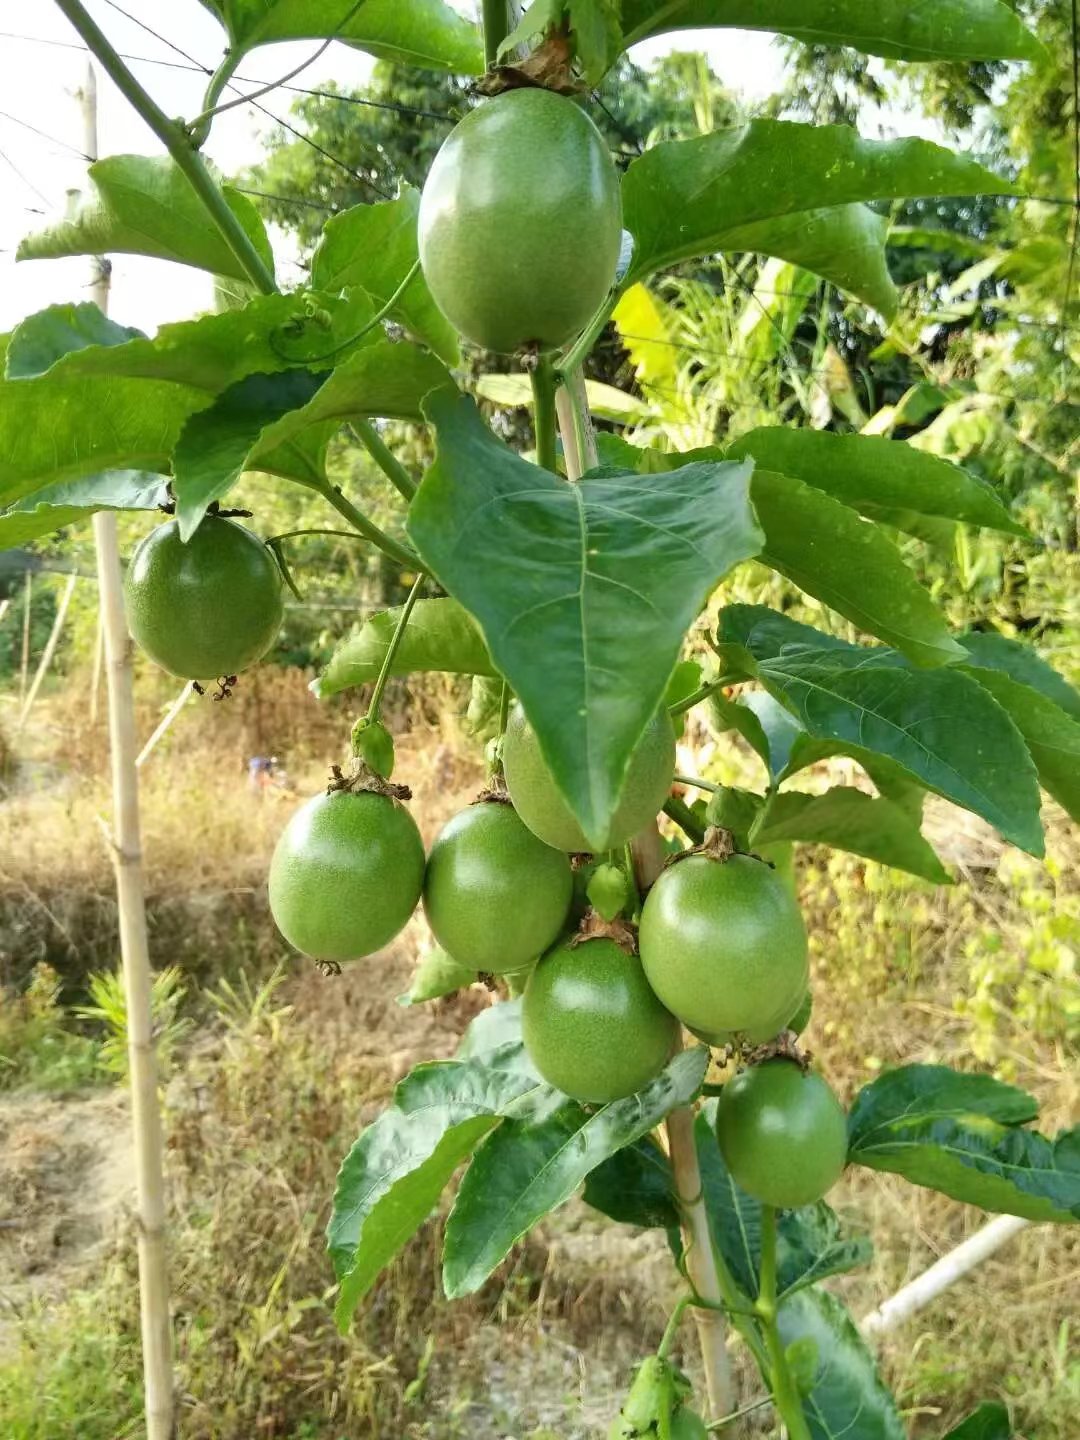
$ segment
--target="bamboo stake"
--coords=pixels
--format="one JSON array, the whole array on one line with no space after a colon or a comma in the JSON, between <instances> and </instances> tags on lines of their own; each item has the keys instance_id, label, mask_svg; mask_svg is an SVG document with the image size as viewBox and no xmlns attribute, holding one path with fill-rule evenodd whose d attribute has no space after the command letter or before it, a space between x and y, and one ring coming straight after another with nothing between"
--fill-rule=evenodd
<instances>
[{"instance_id":1,"label":"bamboo stake","mask_svg":"<svg viewBox=\"0 0 1080 1440\"><path fill-rule=\"evenodd\" d=\"M934 1300L945 1290L971 1271L1031 1223L1024 1218L1001 1214L986 1224L860 1321L860 1329L866 1334L883 1334L895 1328Z\"/></svg>"},{"instance_id":2,"label":"bamboo stake","mask_svg":"<svg viewBox=\"0 0 1080 1440\"><path fill-rule=\"evenodd\" d=\"M20 711L25 701L28 674L30 642L32 590L32 572L28 570L25 576L21 659L19 699Z\"/></svg>"},{"instance_id":3,"label":"bamboo stake","mask_svg":"<svg viewBox=\"0 0 1080 1440\"><path fill-rule=\"evenodd\" d=\"M40 688L53 660L78 576L72 572L68 577L57 608L52 628L33 679L22 706L16 726L17 732L22 730L33 706Z\"/></svg>"},{"instance_id":4,"label":"bamboo stake","mask_svg":"<svg viewBox=\"0 0 1080 1440\"><path fill-rule=\"evenodd\" d=\"M117 889L122 970L127 1012L127 1034L136 1166L137 1232L146 1440L171 1440L174 1430L172 1348L165 1238L165 1201L162 1137L151 1010L151 981L145 911L136 756L137 745L130 642L124 613L116 515L101 511L93 517L108 699L113 796L113 855ZM84 154L97 156L96 75L90 65L81 101L85 132ZM96 260L92 296L103 311L108 303L109 269L104 259Z\"/></svg>"},{"instance_id":5,"label":"bamboo stake","mask_svg":"<svg viewBox=\"0 0 1080 1440\"><path fill-rule=\"evenodd\" d=\"M141 769L145 762L168 731L190 698L194 688L194 681L188 681L179 693L135 760L136 769Z\"/></svg>"},{"instance_id":6,"label":"bamboo stake","mask_svg":"<svg viewBox=\"0 0 1080 1440\"><path fill-rule=\"evenodd\" d=\"M10 598L6 598L0 601L0 622L2 622L11 604Z\"/></svg>"},{"instance_id":7,"label":"bamboo stake","mask_svg":"<svg viewBox=\"0 0 1080 1440\"><path fill-rule=\"evenodd\" d=\"M95 639L95 645L91 683L90 706L90 722L91 728L96 727L99 713L99 705L100 685L104 663L104 629L99 605Z\"/></svg>"},{"instance_id":8,"label":"bamboo stake","mask_svg":"<svg viewBox=\"0 0 1080 1440\"><path fill-rule=\"evenodd\" d=\"M706 1208L694 1135L694 1108L681 1106L668 1115L665 1126L683 1233L687 1273L697 1295L719 1307L723 1299ZM567 387L559 386L556 397L556 408L568 478L572 482L598 463L595 435L582 376L579 371L569 378ZM726 1326L722 1312L697 1306L694 1310L711 1416L724 1416L735 1410L733 1373L726 1346ZM655 824L635 838L632 847L638 884L643 891L655 881L664 859L659 834Z\"/></svg>"}]
</instances>

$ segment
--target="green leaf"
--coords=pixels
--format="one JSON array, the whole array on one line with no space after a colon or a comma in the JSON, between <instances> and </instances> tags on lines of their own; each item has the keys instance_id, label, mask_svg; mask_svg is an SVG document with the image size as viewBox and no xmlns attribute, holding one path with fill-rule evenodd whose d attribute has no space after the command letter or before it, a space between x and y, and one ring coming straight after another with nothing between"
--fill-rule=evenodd
<instances>
[{"instance_id":1,"label":"green leaf","mask_svg":"<svg viewBox=\"0 0 1080 1440\"><path fill-rule=\"evenodd\" d=\"M444 997L470 985L477 980L477 971L459 963L438 946L434 946L420 960L415 970L409 991L398 998L398 1003L404 1006L416 1005Z\"/></svg>"},{"instance_id":2,"label":"green leaf","mask_svg":"<svg viewBox=\"0 0 1080 1440\"><path fill-rule=\"evenodd\" d=\"M867 54L917 61L1037 58L1043 49L1009 6L996 0L937 0L930 6L911 5L907 0L886 0L871 7L862 0L683 0L679 4L657 5L656 0L623 0L623 25L627 47L647 37L684 29L718 26L778 32L810 44L851 46Z\"/></svg>"},{"instance_id":3,"label":"green leaf","mask_svg":"<svg viewBox=\"0 0 1080 1440\"><path fill-rule=\"evenodd\" d=\"M73 481L65 481L38 491L0 513L0 551L68 526L84 523L100 510L155 510L166 501L165 477L142 471L114 470Z\"/></svg>"},{"instance_id":4,"label":"green leaf","mask_svg":"<svg viewBox=\"0 0 1080 1440\"><path fill-rule=\"evenodd\" d=\"M485 1059L497 1054L505 1054L509 1046L514 1046L523 1051L522 1032L522 1000L517 998L490 1006L479 1014L468 1026L456 1052L457 1058L463 1060Z\"/></svg>"},{"instance_id":5,"label":"green leaf","mask_svg":"<svg viewBox=\"0 0 1080 1440\"><path fill-rule=\"evenodd\" d=\"M769 844L782 840L825 845L922 877L936 884L952 884L952 879L907 813L888 799L874 798L854 788L839 786L817 795L783 791L771 800L764 822L754 834L754 843Z\"/></svg>"},{"instance_id":6,"label":"green leaf","mask_svg":"<svg viewBox=\"0 0 1080 1440\"><path fill-rule=\"evenodd\" d=\"M218 396L212 406L195 414L185 425L172 458L181 534L186 539L194 531L210 502L224 495L244 470L264 468L302 481L307 478L307 460L297 467L289 446L309 432L317 434L320 453L343 421L357 416L384 416L420 420L420 402L431 389L449 380L443 364L415 345L373 339L327 374L298 369L277 374L251 374Z\"/></svg>"},{"instance_id":7,"label":"green leaf","mask_svg":"<svg viewBox=\"0 0 1080 1440\"><path fill-rule=\"evenodd\" d=\"M680 261L730 248L757 248L813 269L803 252L791 253L791 243L821 219L821 211L868 201L972 193L1011 193L1012 185L976 163L923 139L869 142L848 127L755 119L745 124L695 138L658 144L632 163L623 180L624 221L636 242L628 281L637 280ZM786 244L784 250L768 242L772 224ZM740 231L754 225L753 244Z\"/></svg>"},{"instance_id":8,"label":"green leaf","mask_svg":"<svg viewBox=\"0 0 1080 1440\"><path fill-rule=\"evenodd\" d=\"M957 1426L950 1430L943 1440L1009 1440L1013 1433L1008 1413L1005 1407L995 1402L986 1402Z\"/></svg>"},{"instance_id":9,"label":"green leaf","mask_svg":"<svg viewBox=\"0 0 1080 1440\"><path fill-rule=\"evenodd\" d=\"M796 740L805 733L793 715L764 690L742 691L737 700L731 700L719 692L709 698L713 722L720 731L735 730L749 743L766 765L773 784L786 772Z\"/></svg>"},{"instance_id":10,"label":"green leaf","mask_svg":"<svg viewBox=\"0 0 1080 1440\"><path fill-rule=\"evenodd\" d=\"M422 557L441 583L477 619L496 667L509 681L537 733L546 762L587 836L601 849L633 748L660 703L684 635L713 586L739 561L757 552L761 540L748 502L749 465L699 464L644 481L636 475L599 471L572 485L515 455L484 426L471 402L443 390L429 397L424 409L438 431L438 457L411 506L408 530Z\"/></svg>"},{"instance_id":11,"label":"green leaf","mask_svg":"<svg viewBox=\"0 0 1080 1440\"><path fill-rule=\"evenodd\" d=\"M1039 691L1011 679L1000 671L963 666L963 670L984 687L1010 716L1023 738L1034 762L1042 787L1059 802L1073 820L1080 821L1080 722Z\"/></svg>"},{"instance_id":12,"label":"green leaf","mask_svg":"<svg viewBox=\"0 0 1080 1440\"><path fill-rule=\"evenodd\" d=\"M818 1360L811 1390L803 1396L803 1412L813 1440L895 1440L905 1440L906 1432L893 1398L879 1376L873 1356L859 1334L849 1313L839 1300L820 1288L804 1289L789 1297L779 1308L778 1325L785 1348L807 1339L816 1343Z\"/></svg>"},{"instance_id":13,"label":"green leaf","mask_svg":"<svg viewBox=\"0 0 1080 1440\"><path fill-rule=\"evenodd\" d=\"M586 81L591 85L597 85L617 58L622 47L622 33L620 19L621 0L568 0L569 13L574 53Z\"/></svg>"},{"instance_id":14,"label":"green leaf","mask_svg":"<svg viewBox=\"0 0 1080 1440\"><path fill-rule=\"evenodd\" d=\"M1061 676L1029 645L994 632L971 632L958 638L969 655L967 665L1000 672L1015 681L1032 688L1057 705L1074 719L1080 720L1080 693Z\"/></svg>"},{"instance_id":15,"label":"green leaf","mask_svg":"<svg viewBox=\"0 0 1080 1440\"><path fill-rule=\"evenodd\" d=\"M1069 1223L1080 1219L1080 1130L1064 1132L1053 1141L1021 1127L1037 1116L1036 1102L1023 1091L986 1076L960 1074L940 1065L912 1065L885 1072L858 1093L849 1115L849 1160L872 1168L904 1175L910 1181L988 1210L1023 1216L1030 1219Z\"/></svg>"},{"instance_id":16,"label":"green leaf","mask_svg":"<svg viewBox=\"0 0 1080 1440\"><path fill-rule=\"evenodd\" d=\"M59 304L27 317L13 332L6 356L6 379L22 379L42 375L67 353L92 346L115 346L134 339L145 339L143 332L131 327L120 326L106 316L95 303L86 302L78 304Z\"/></svg>"},{"instance_id":17,"label":"green leaf","mask_svg":"<svg viewBox=\"0 0 1080 1440\"><path fill-rule=\"evenodd\" d=\"M963 650L949 634L945 619L905 563L898 549L879 528L859 518L855 511L797 479L755 467L751 484L751 499L766 540L760 559L869 634L891 643L921 667L941 665L963 656Z\"/></svg>"},{"instance_id":18,"label":"green leaf","mask_svg":"<svg viewBox=\"0 0 1080 1440\"><path fill-rule=\"evenodd\" d=\"M643 1137L675 1106L688 1103L699 1090L708 1061L708 1051L702 1046L678 1054L660 1075L636 1095L608 1104L590 1113L571 1100L544 1114L508 1119L478 1151L461 1184L446 1228L443 1279L447 1298L457 1298L477 1291L514 1245L543 1216L569 1199L593 1169L621 1148Z\"/></svg>"},{"instance_id":19,"label":"green leaf","mask_svg":"<svg viewBox=\"0 0 1080 1440\"><path fill-rule=\"evenodd\" d=\"M187 540L199 525L209 504L225 496L245 470L248 454L263 429L281 416L306 404L323 384L327 376L304 370L293 370L278 374L249 375L219 395L209 408L196 412L184 425L172 457L174 487L181 538Z\"/></svg>"},{"instance_id":20,"label":"green leaf","mask_svg":"<svg viewBox=\"0 0 1080 1440\"><path fill-rule=\"evenodd\" d=\"M715 1136L716 1101L709 1101L695 1119L695 1138L709 1223L717 1246L741 1291L751 1301L758 1298L762 1204L738 1187L727 1168ZM835 1213L823 1200L815 1205L780 1212L777 1219L777 1285L781 1298L828 1277L867 1265L872 1255L870 1241L864 1236L844 1236Z\"/></svg>"},{"instance_id":21,"label":"green leaf","mask_svg":"<svg viewBox=\"0 0 1080 1440\"><path fill-rule=\"evenodd\" d=\"M872 436L848 435L780 427L766 427L744 434L726 452L731 459L751 455L759 467L788 475L826 492L866 516L906 530L912 524L911 515L939 517L1024 536L1029 533L1009 515L1007 509L989 485L950 462L897 441Z\"/></svg>"},{"instance_id":22,"label":"green leaf","mask_svg":"<svg viewBox=\"0 0 1080 1440\"><path fill-rule=\"evenodd\" d=\"M944 618L906 565L897 547L883 532L861 520L855 510L824 493L830 488L756 466L751 479L751 500L766 540L759 559L872 635L893 643L918 664L935 665L963 658L964 651L949 634ZM642 473L662 473L689 463L714 462L726 457L716 446L673 455L622 445L622 463ZM796 435L800 432L779 430L778 435Z\"/></svg>"},{"instance_id":23,"label":"green leaf","mask_svg":"<svg viewBox=\"0 0 1080 1440\"><path fill-rule=\"evenodd\" d=\"M8 504L56 482L112 469L169 470L172 451L188 416L210 405L217 394L250 373L279 371L305 365L304 354L321 353L350 338L371 310L366 296L344 298L299 294L259 297L239 309L161 328L153 338L79 348L60 357L43 376L0 382L0 502ZM42 344L45 326L54 326L54 346L70 331L67 307L54 307L24 322ZM12 336L12 349L19 350L21 325Z\"/></svg>"},{"instance_id":24,"label":"green leaf","mask_svg":"<svg viewBox=\"0 0 1080 1440\"><path fill-rule=\"evenodd\" d=\"M232 47L244 53L260 45L280 41L337 38L376 57L398 64L469 74L482 74L484 67L482 43L478 29L442 0L369 0L357 5L348 0L201 0L227 27Z\"/></svg>"},{"instance_id":25,"label":"green leaf","mask_svg":"<svg viewBox=\"0 0 1080 1440\"><path fill-rule=\"evenodd\" d=\"M516 1100L543 1087L535 1075L520 1067L501 1068L474 1062L450 1061L422 1065L410 1073L396 1088L393 1105L362 1133L347 1155L338 1176L332 1216L327 1231L327 1247L342 1287L335 1314L339 1328L345 1331L356 1307L382 1270L427 1217L453 1172Z\"/></svg>"},{"instance_id":26,"label":"green leaf","mask_svg":"<svg viewBox=\"0 0 1080 1440\"><path fill-rule=\"evenodd\" d=\"M670 1228L679 1226L679 1215L674 1196L673 1179L669 1161L656 1142L647 1136L618 1151L589 1173L583 1193L585 1202L615 1221L644 1228Z\"/></svg>"},{"instance_id":27,"label":"green leaf","mask_svg":"<svg viewBox=\"0 0 1080 1440\"><path fill-rule=\"evenodd\" d=\"M245 281L248 275L212 220L189 181L171 158L121 155L101 159L88 167L89 194L74 216L22 240L15 256L20 260L117 253L148 255ZM221 186L224 198L269 270L273 273L273 255L260 215L250 200L228 185Z\"/></svg>"},{"instance_id":28,"label":"green leaf","mask_svg":"<svg viewBox=\"0 0 1080 1440\"><path fill-rule=\"evenodd\" d=\"M497 673L476 624L466 610L452 598L417 600L390 669L395 676L434 671L495 677ZM401 613L399 607L371 616L340 643L314 686L316 695L321 699L373 681L378 675Z\"/></svg>"},{"instance_id":29,"label":"green leaf","mask_svg":"<svg viewBox=\"0 0 1080 1440\"><path fill-rule=\"evenodd\" d=\"M718 648L725 661L740 664L797 717L809 736L855 758L882 755L923 786L988 820L1006 838L1034 855L1044 853L1036 774L1022 738L1009 716L973 678L954 667L915 672L903 657L888 649L849 646L758 606L728 606L722 614ZM820 646L811 649L804 637L816 637Z\"/></svg>"},{"instance_id":30,"label":"green leaf","mask_svg":"<svg viewBox=\"0 0 1080 1440\"><path fill-rule=\"evenodd\" d=\"M498 47L497 58L502 61L520 46L529 46L532 41L540 37L549 29L561 23L566 7L567 0L534 0L525 9L518 23L512 28Z\"/></svg>"},{"instance_id":31,"label":"green leaf","mask_svg":"<svg viewBox=\"0 0 1080 1440\"><path fill-rule=\"evenodd\" d=\"M330 293L359 285L380 308L390 300L418 258L417 221L420 192L404 183L398 198L387 202L357 205L329 219L312 258L311 281L313 287ZM389 314L451 367L461 362L456 332L436 306L421 272L416 274Z\"/></svg>"}]
</instances>

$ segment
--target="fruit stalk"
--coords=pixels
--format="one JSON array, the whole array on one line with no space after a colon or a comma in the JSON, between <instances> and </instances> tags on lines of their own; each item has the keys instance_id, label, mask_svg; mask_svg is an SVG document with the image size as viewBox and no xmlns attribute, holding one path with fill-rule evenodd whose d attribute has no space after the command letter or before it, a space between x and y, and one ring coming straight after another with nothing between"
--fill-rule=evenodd
<instances>
[{"instance_id":1,"label":"fruit stalk","mask_svg":"<svg viewBox=\"0 0 1080 1440\"><path fill-rule=\"evenodd\" d=\"M536 458L537 464L552 472L556 472L557 466L556 449L556 421L555 382L551 356L547 354L540 354L531 373L531 380L534 403L533 409Z\"/></svg>"},{"instance_id":2,"label":"fruit stalk","mask_svg":"<svg viewBox=\"0 0 1080 1440\"><path fill-rule=\"evenodd\" d=\"M403 607L384 657L368 706L367 717L370 721L378 721L380 717L382 698L391 673L394 659L408 624L413 609L421 589L427 578L426 572L421 572L415 580Z\"/></svg>"}]
</instances>

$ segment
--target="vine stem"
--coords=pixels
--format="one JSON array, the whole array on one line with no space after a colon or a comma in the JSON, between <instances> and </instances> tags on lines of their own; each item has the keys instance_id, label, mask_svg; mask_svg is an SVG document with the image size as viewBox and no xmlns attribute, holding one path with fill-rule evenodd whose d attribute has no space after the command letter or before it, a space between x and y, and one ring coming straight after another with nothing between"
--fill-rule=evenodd
<instances>
[{"instance_id":1,"label":"vine stem","mask_svg":"<svg viewBox=\"0 0 1080 1440\"><path fill-rule=\"evenodd\" d=\"M389 557L407 569L416 571L422 569L419 557L409 548L401 544L383 531L366 517L349 502L340 489L327 481L320 484L311 484L358 532Z\"/></svg>"},{"instance_id":2,"label":"vine stem","mask_svg":"<svg viewBox=\"0 0 1080 1440\"><path fill-rule=\"evenodd\" d=\"M706 826L699 821L687 805L681 799L670 795L663 805L664 812L681 828L691 841L698 845L703 844Z\"/></svg>"},{"instance_id":3,"label":"vine stem","mask_svg":"<svg viewBox=\"0 0 1080 1440\"><path fill-rule=\"evenodd\" d=\"M370 700L366 718L371 722L379 721L382 699L390 676L394 660L409 622L412 611L423 585L428 578L426 572L422 572L416 578L405 601L384 657Z\"/></svg>"},{"instance_id":4,"label":"vine stem","mask_svg":"<svg viewBox=\"0 0 1080 1440\"><path fill-rule=\"evenodd\" d=\"M485 62L486 68L491 69L497 62L498 49L509 32L509 9L507 0L483 0L482 11L484 39Z\"/></svg>"},{"instance_id":5,"label":"vine stem","mask_svg":"<svg viewBox=\"0 0 1080 1440\"><path fill-rule=\"evenodd\" d=\"M669 715L676 716L684 713L729 685L736 683L737 677L728 675L720 677L705 684L688 696L669 707Z\"/></svg>"},{"instance_id":6,"label":"vine stem","mask_svg":"<svg viewBox=\"0 0 1080 1440\"><path fill-rule=\"evenodd\" d=\"M263 294L273 294L277 289L275 279L227 202L224 195L184 129L166 115L142 87L79 0L56 0L57 5L134 109L160 139L199 197L248 279Z\"/></svg>"},{"instance_id":7,"label":"vine stem","mask_svg":"<svg viewBox=\"0 0 1080 1440\"><path fill-rule=\"evenodd\" d=\"M777 1233L775 1208L767 1205L762 1207L761 1228L761 1255L759 1277L759 1296L756 1306L765 1340L771 1374L773 1398L790 1440L812 1440L803 1410L801 1399L792 1377L777 1322Z\"/></svg>"},{"instance_id":8,"label":"vine stem","mask_svg":"<svg viewBox=\"0 0 1080 1440\"><path fill-rule=\"evenodd\" d=\"M556 385L552 361L550 354L542 354L537 357L535 366L531 372L531 379L534 403L533 409L536 456L537 464L554 473L557 469L556 438Z\"/></svg>"},{"instance_id":9,"label":"vine stem","mask_svg":"<svg viewBox=\"0 0 1080 1440\"><path fill-rule=\"evenodd\" d=\"M349 429L405 500L410 504L417 491L417 485L403 465L388 447L371 421L358 417L349 424Z\"/></svg>"}]
</instances>

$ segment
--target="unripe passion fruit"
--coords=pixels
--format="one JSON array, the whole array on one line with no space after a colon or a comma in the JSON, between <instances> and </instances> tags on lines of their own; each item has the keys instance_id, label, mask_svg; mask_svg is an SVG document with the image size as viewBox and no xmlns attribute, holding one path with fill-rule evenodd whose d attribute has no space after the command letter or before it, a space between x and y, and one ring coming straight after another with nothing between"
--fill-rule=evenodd
<instances>
[{"instance_id":1,"label":"unripe passion fruit","mask_svg":"<svg viewBox=\"0 0 1080 1440\"><path fill-rule=\"evenodd\" d=\"M270 552L251 532L228 520L208 514L187 543L182 542L176 520L162 524L146 536L134 552L124 580L128 624L135 642L158 664L178 677L202 680L236 674L260 658L274 643L283 615L281 574Z\"/></svg>"},{"instance_id":2,"label":"unripe passion fruit","mask_svg":"<svg viewBox=\"0 0 1080 1440\"><path fill-rule=\"evenodd\" d=\"M504 740L503 761L507 789L522 820L546 844L575 854L593 849L551 775L541 753L538 738L519 705L511 711ZM625 843L654 819L669 794L675 763L675 736L667 711L662 709L652 718L630 760L624 786L602 848L613 849Z\"/></svg>"},{"instance_id":3,"label":"unripe passion fruit","mask_svg":"<svg viewBox=\"0 0 1080 1440\"><path fill-rule=\"evenodd\" d=\"M424 909L438 943L456 960L479 971L503 974L518 970L537 958L555 940L566 921L573 885L568 855L544 844L522 823L511 805L495 801L476 803L453 817L436 838L429 855L424 886Z\"/></svg>"},{"instance_id":4,"label":"unripe passion fruit","mask_svg":"<svg viewBox=\"0 0 1080 1440\"><path fill-rule=\"evenodd\" d=\"M808 975L807 938L799 908L788 886L763 861L739 854L723 860L696 853L669 866L652 887L643 909L639 939L642 961L649 983L663 1003L693 1031L712 1037L740 1031L755 1039L769 1039L795 1014L805 993Z\"/></svg>"},{"instance_id":5,"label":"unripe passion fruit","mask_svg":"<svg viewBox=\"0 0 1080 1440\"><path fill-rule=\"evenodd\" d=\"M291 818L274 851L268 876L272 916L284 937L301 952L319 961L342 962L357 959L383 947L405 926L420 896L424 873L424 848L413 817L396 799L369 791L339 791L309 799Z\"/></svg>"},{"instance_id":6,"label":"unripe passion fruit","mask_svg":"<svg viewBox=\"0 0 1080 1440\"><path fill-rule=\"evenodd\" d=\"M804 1073L798 1063L779 1057L741 1072L724 1086L717 1107L717 1137L723 1157L734 1179L747 1193L768 1205L785 1208L803 1206L821 1199L842 1174L847 1154L846 1115L832 1090L820 1076Z\"/></svg>"},{"instance_id":7,"label":"unripe passion fruit","mask_svg":"<svg viewBox=\"0 0 1080 1440\"><path fill-rule=\"evenodd\" d=\"M621 204L618 178L601 134L579 105L542 88L514 89L481 104L457 125L436 156L423 190L419 214L419 251L424 277L439 308L464 336L487 349L510 353L532 344L546 350L562 344L583 329L612 285L621 245Z\"/></svg>"},{"instance_id":8,"label":"unripe passion fruit","mask_svg":"<svg viewBox=\"0 0 1080 1440\"><path fill-rule=\"evenodd\" d=\"M677 1045L678 1025L649 988L639 960L610 938L598 937L575 944L565 943L549 951L532 971L524 993L522 1018L525 1047L534 1065L547 1082L577 1100L603 1104L637 1092L659 1073Z\"/></svg>"}]
</instances>

